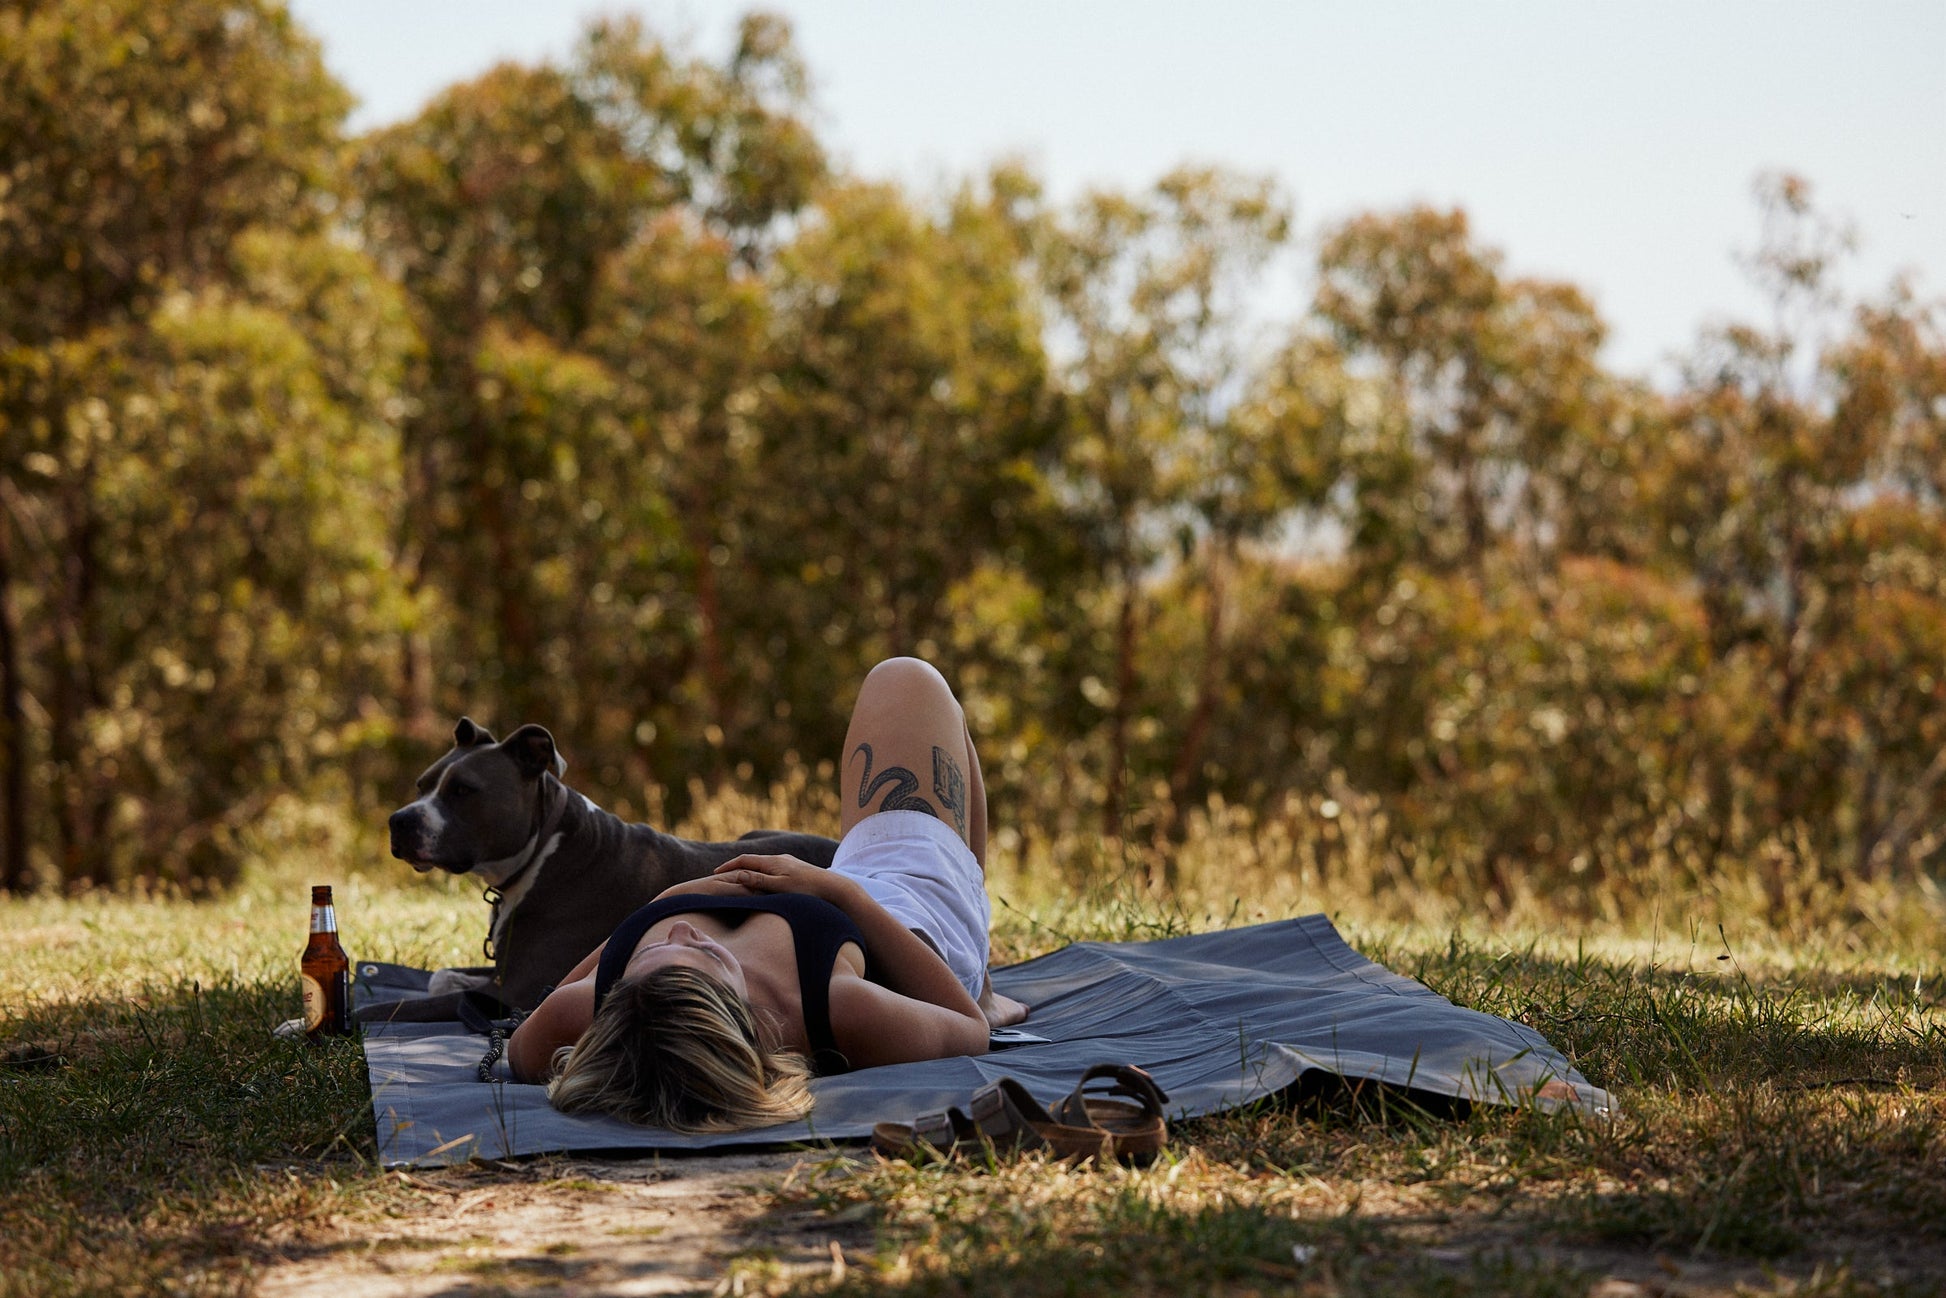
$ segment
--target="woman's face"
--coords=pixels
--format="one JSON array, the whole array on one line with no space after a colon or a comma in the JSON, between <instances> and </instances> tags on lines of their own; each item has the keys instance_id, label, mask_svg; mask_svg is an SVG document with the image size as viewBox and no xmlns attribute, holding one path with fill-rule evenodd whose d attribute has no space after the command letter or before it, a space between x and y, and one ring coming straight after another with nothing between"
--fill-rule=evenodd
<instances>
[{"instance_id":1,"label":"woman's face","mask_svg":"<svg viewBox=\"0 0 1946 1298\"><path fill-rule=\"evenodd\" d=\"M717 979L729 987L741 998L748 999L747 982L742 968L735 955L707 934L679 917L661 938L651 939L646 936L639 942L626 965L623 977L634 979L661 968L680 967L692 969Z\"/></svg>"}]
</instances>

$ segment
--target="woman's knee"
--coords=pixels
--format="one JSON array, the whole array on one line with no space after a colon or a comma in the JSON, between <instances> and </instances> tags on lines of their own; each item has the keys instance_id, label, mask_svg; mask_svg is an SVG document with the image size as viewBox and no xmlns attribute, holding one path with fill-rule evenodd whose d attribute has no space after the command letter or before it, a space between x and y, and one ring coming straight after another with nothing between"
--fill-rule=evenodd
<instances>
[{"instance_id":1,"label":"woman's knee","mask_svg":"<svg viewBox=\"0 0 1946 1298\"><path fill-rule=\"evenodd\" d=\"M942 673L928 661L914 657L893 657L881 661L868 672L860 693L861 701L868 695L884 695L906 699L942 698L958 709L958 699Z\"/></svg>"}]
</instances>

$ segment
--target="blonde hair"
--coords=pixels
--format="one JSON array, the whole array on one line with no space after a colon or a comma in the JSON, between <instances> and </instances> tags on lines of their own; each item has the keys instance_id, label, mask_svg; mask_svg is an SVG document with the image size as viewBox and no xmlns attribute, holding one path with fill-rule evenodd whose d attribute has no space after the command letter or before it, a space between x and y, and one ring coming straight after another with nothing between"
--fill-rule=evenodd
<instances>
[{"instance_id":1,"label":"blonde hair","mask_svg":"<svg viewBox=\"0 0 1946 1298\"><path fill-rule=\"evenodd\" d=\"M808 1082L812 1069L799 1054L764 1049L751 1007L723 982L690 968L666 968L615 983L580 1041L555 1053L547 1099L561 1112L601 1111L631 1122L685 1132L725 1131L770 1125L803 1117L813 1105Z\"/></svg>"}]
</instances>

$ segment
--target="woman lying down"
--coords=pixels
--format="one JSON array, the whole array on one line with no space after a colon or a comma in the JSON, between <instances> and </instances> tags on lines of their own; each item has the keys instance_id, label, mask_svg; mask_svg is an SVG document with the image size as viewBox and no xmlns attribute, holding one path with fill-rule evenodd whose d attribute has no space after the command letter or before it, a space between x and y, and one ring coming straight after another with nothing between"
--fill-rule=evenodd
<instances>
[{"instance_id":1,"label":"woman lying down","mask_svg":"<svg viewBox=\"0 0 1946 1298\"><path fill-rule=\"evenodd\" d=\"M508 1060L517 1080L548 1083L550 1103L564 1112L595 1111L678 1131L734 1130L798 1119L812 1108L809 1077L856 1068L986 1052L989 1029L1021 1022L1028 1007L992 991L988 975L989 908L984 887L986 804L982 774L961 707L939 671L917 658L883 661L868 674L850 720L840 771L841 844L828 872L788 856L745 855L719 868L712 877L669 888L618 926L521 1024L508 1042ZM921 774L930 772L930 795L921 794Z\"/></svg>"}]
</instances>

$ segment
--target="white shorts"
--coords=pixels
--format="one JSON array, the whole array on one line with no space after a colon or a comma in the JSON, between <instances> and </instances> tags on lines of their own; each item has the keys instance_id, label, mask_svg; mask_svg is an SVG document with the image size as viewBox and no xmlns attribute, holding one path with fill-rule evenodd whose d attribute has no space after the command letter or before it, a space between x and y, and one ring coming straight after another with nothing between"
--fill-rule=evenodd
<instances>
[{"instance_id":1,"label":"white shorts","mask_svg":"<svg viewBox=\"0 0 1946 1298\"><path fill-rule=\"evenodd\" d=\"M830 868L857 881L880 906L932 946L965 989L977 1000L988 969L990 910L981 867L964 841L946 823L922 811L887 811L865 817L843 837Z\"/></svg>"}]
</instances>

